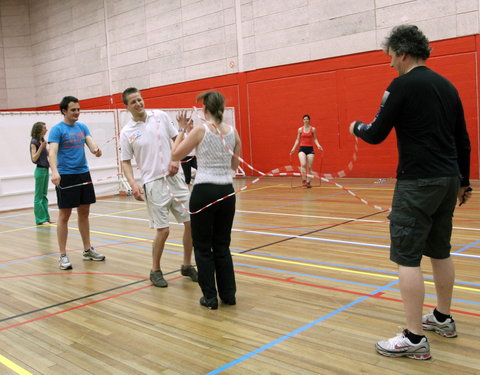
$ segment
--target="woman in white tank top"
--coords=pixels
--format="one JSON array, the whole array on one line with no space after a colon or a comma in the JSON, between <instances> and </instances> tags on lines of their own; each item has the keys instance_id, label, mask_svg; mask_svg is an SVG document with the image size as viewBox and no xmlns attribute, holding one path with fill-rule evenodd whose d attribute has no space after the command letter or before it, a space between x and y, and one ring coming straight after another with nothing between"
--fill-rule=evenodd
<instances>
[{"instance_id":1,"label":"woman in white tank top","mask_svg":"<svg viewBox=\"0 0 480 375\"><path fill-rule=\"evenodd\" d=\"M241 143L237 130L223 122L224 102L223 96L217 92L207 92L197 97L197 101L202 100L206 119L205 123L192 129L193 123L183 111L177 117L180 129L179 133L172 148L172 161L177 161L182 159L194 149L197 157L198 168L190 200L190 212L194 212L234 192L233 185L233 174L239 165L239 160L231 155L229 150L233 151L235 155L239 155L241 151ZM229 305L236 305L236 287L233 263L230 251L231 232L235 210L236 197L233 195L191 216L192 234L195 256L198 272L198 279L203 295L200 299L200 304L210 309L218 309L218 302L217 293L223 303ZM189 130L189 136L184 138L185 130Z\"/></svg>"}]
</instances>

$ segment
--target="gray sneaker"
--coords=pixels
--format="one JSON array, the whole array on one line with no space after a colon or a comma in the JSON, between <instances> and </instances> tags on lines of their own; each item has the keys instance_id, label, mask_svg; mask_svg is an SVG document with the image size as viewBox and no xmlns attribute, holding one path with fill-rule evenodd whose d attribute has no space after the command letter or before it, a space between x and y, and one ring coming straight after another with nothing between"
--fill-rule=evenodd
<instances>
[{"instance_id":1,"label":"gray sneaker","mask_svg":"<svg viewBox=\"0 0 480 375\"><path fill-rule=\"evenodd\" d=\"M185 276L190 277L193 282L198 282L198 275L197 271L194 266L190 265L186 266L182 265L181 268L181 275Z\"/></svg>"},{"instance_id":2,"label":"gray sneaker","mask_svg":"<svg viewBox=\"0 0 480 375\"><path fill-rule=\"evenodd\" d=\"M414 344L406 337L405 331L392 338L377 342L376 346L376 351L380 354L389 357L406 357L418 360L427 360L431 358L429 343L427 338L424 336L418 344Z\"/></svg>"},{"instance_id":3,"label":"gray sneaker","mask_svg":"<svg viewBox=\"0 0 480 375\"><path fill-rule=\"evenodd\" d=\"M59 268L63 270L65 270L72 269L72 265L69 260L68 256L66 254L64 255L61 254L59 260Z\"/></svg>"},{"instance_id":4,"label":"gray sneaker","mask_svg":"<svg viewBox=\"0 0 480 375\"><path fill-rule=\"evenodd\" d=\"M168 284L166 280L164 279L162 271L158 270L159 271L151 271L150 274L150 279L153 285L157 286L155 287L160 287L165 288L163 287L168 287Z\"/></svg>"},{"instance_id":5,"label":"gray sneaker","mask_svg":"<svg viewBox=\"0 0 480 375\"><path fill-rule=\"evenodd\" d=\"M432 311L432 313L424 315L422 318L422 325L424 330L430 331L434 331L438 334L444 337L448 338L452 338L457 337L455 321L451 318L447 318L445 322L439 322L435 316Z\"/></svg>"},{"instance_id":6,"label":"gray sneaker","mask_svg":"<svg viewBox=\"0 0 480 375\"><path fill-rule=\"evenodd\" d=\"M83 260L84 260L103 261L105 258L105 256L95 251L93 247L89 248L91 249L85 250L84 249L83 256Z\"/></svg>"}]
</instances>

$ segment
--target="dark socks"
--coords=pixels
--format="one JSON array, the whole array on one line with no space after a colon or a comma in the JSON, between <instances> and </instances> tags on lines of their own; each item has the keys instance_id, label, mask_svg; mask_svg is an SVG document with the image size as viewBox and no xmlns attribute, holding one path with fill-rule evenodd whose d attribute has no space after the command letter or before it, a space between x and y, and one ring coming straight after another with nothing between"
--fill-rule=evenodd
<instances>
[{"instance_id":1,"label":"dark socks","mask_svg":"<svg viewBox=\"0 0 480 375\"><path fill-rule=\"evenodd\" d=\"M444 314L438 311L436 307L433 312L434 315L438 322L442 323L446 321L449 317L453 322L453 318L449 315Z\"/></svg>"},{"instance_id":2,"label":"dark socks","mask_svg":"<svg viewBox=\"0 0 480 375\"><path fill-rule=\"evenodd\" d=\"M414 344L419 344L422 338L426 336L421 335L417 335L411 332L407 329L404 330L404 335Z\"/></svg>"}]
</instances>

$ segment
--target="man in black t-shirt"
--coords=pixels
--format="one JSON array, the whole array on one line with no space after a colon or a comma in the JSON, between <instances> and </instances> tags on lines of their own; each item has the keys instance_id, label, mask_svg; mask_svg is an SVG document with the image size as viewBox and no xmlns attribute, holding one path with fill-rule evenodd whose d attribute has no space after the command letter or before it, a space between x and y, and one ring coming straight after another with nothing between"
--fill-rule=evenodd
<instances>
[{"instance_id":1,"label":"man in black t-shirt","mask_svg":"<svg viewBox=\"0 0 480 375\"><path fill-rule=\"evenodd\" d=\"M384 43L385 50L391 58L390 65L398 71L399 77L393 80L384 93L379 111L371 124L355 121L350 124L350 132L369 143L376 144L382 142L394 127L396 132L399 158L396 183L390 216L390 232L391 236L390 259L399 265L399 284L404 305L407 327L402 333L391 339L379 341L376 345L377 352L388 357L406 357L423 360L431 358L428 339L424 335L424 330L431 330L445 337L457 337L455 322L450 315L450 311L454 280L454 266L450 256L453 212L458 198L460 205L466 202L471 196L469 177L470 159L470 143L466 127L462 104L458 92L449 81L425 66L431 50L427 37L414 25L402 25L394 28ZM437 306L432 313L422 316L425 289L420 263L423 255L430 256L437 293Z\"/></svg>"}]
</instances>

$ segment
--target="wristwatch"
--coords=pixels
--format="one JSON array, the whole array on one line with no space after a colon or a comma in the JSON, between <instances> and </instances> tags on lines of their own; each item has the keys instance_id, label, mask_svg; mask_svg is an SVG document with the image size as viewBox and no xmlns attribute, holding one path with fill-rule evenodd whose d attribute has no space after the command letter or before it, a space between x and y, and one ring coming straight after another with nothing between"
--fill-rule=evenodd
<instances>
[{"instance_id":1,"label":"wristwatch","mask_svg":"<svg viewBox=\"0 0 480 375\"><path fill-rule=\"evenodd\" d=\"M185 128L180 128L179 127L178 132L185 132Z\"/></svg>"}]
</instances>

